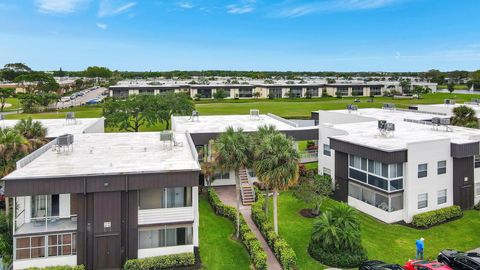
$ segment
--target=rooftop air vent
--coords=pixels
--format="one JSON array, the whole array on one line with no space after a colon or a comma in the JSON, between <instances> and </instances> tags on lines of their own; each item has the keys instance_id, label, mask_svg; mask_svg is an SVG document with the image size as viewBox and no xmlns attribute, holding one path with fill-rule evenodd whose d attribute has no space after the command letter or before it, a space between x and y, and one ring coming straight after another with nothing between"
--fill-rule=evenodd
<instances>
[{"instance_id":1,"label":"rooftop air vent","mask_svg":"<svg viewBox=\"0 0 480 270\"><path fill-rule=\"evenodd\" d=\"M382 135L387 136L387 135L392 136L394 131L395 131L395 125L394 123L390 123L385 120L378 120L377 126L379 131Z\"/></svg>"},{"instance_id":2,"label":"rooftop air vent","mask_svg":"<svg viewBox=\"0 0 480 270\"><path fill-rule=\"evenodd\" d=\"M454 105L455 104L455 100L451 99L445 99L444 102L445 105Z\"/></svg>"},{"instance_id":3,"label":"rooftop air vent","mask_svg":"<svg viewBox=\"0 0 480 270\"><path fill-rule=\"evenodd\" d=\"M73 148L74 138L73 134L66 134L59 136L56 140L56 145L55 143L54 150L56 150L57 152L64 151L73 151Z\"/></svg>"},{"instance_id":4,"label":"rooftop air vent","mask_svg":"<svg viewBox=\"0 0 480 270\"><path fill-rule=\"evenodd\" d=\"M173 138L173 134L172 132L164 131L165 132L160 132L160 141L163 142L163 147L165 148L167 146L171 149L173 146L174 139Z\"/></svg>"},{"instance_id":5,"label":"rooftop air vent","mask_svg":"<svg viewBox=\"0 0 480 270\"><path fill-rule=\"evenodd\" d=\"M250 118L253 119L259 120L260 118L260 111L257 109L251 109L250 112Z\"/></svg>"},{"instance_id":6,"label":"rooftop air vent","mask_svg":"<svg viewBox=\"0 0 480 270\"><path fill-rule=\"evenodd\" d=\"M450 124L450 118L445 118L435 117L431 119L432 125L432 129L437 130L440 128L438 127L445 127L445 130L450 132L453 131L449 126Z\"/></svg>"},{"instance_id":7,"label":"rooftop air vent","mask_svg":"<svg viewBox=\"0 0 480 270\"><path fill-rule=\"evenodd\" d=\"M395 104L393 103L384 103L382 108L388 110L394 110L395 108Z\"/></svg>"},{"instance_id":8,"label":"rooftop air vent","mask_svg":"<svg viewBox=\"0 0 480 270\"><path fill-rule=\"evenodd\" d=\"M351 113L352 111L356 111L358 110L358 106L352 104L348 104L347 107L348 112Z\"/></svg>"},{"instance_id":9,"label":"rooftop air vent","mask_svg":"<svg viewBox=\"0 0 480 270\"><path fill-rule=\"evenodd\" d=\"M189 119L191 121L195 121L195 118L198 122L199 120L199 112L195 110L193 110L191 115Z\"/></svg>"},{"instance_id":10,"label":"rooftop air vent","mask_svg":"<svg viewBox=\"0 0 480 270\"><path fill-rule=\"evenodd\" d=\"M67 112L66 117L66 123L69 124L76 124L77 121L76 120L75 113L73 112Z\"/></svg>"}]
</instances>

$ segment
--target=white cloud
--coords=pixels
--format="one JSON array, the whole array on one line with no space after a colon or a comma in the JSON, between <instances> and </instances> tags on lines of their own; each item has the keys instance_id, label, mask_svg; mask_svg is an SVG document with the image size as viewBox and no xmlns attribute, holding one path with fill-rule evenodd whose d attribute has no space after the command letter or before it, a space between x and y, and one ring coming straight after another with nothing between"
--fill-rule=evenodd
<instances>
[{"instance_id":1,"label":"white cloud","mask_svg":"<svg viewBox=\"0 0 480 270\"><path fill-rule=\"evenodd\" d=\"M339 12L346 11L365 10L381 8L398 3L402 1L408 1L406 0L326 0L322 1L317 1L295 6L290 4L292 2L287 2L291 5L287 6L282 6L277 12L277 16L282 17L297 17L319 12Z\"/></svg>"},{"instance_id":2,"label":"white cloud","mask_svg":"<svg viewBox=\"0 0 480 270\"><path fill-rule=\"evenodd\" d=\"M252 12L254 10L253 6L246 4L248 5L228 5L227 8L227 12L231 14L244 14Z\"/></svg>"},{"instance_id":3,"label":"white cloud","mask_svg":"<svg viewBox=\"0 0 480 270\"><path fill-rule=\"evenodd\" d=\"M101 0L98 13L98 17L114 16L120 14L127 12L137 5L137 2L124 2L121 4L116 1L105 0Z\"/></svg>"},{"instance_id":4,"label":"white cloud","mask_svg":"<svg viewBox=\"0 0 480 270\"><path fill-rule=\"evenodd\" d=\"M96 26L101 29L104 30L106 30L108 27L108 25L103 23L96 23Z\"/></svg>"},{"instance_id":5,"label":"white cloud","mask_svg":"<svg viewBox=\"0 0 480 270\"><path fill-rule=\"evenodd\" d=\"M189 2L181 2L183 3L179 3L178 6L181 8L186 9L190 9L194 7L193 4L192 4Z\"/></svg>"},{"instance_id":6,"label":"white cloud","mask_svg":"<svg viewBox=\"0 0 480 270\"><path fill-rule=\"evenodd\" d=\"M40 12L47 13L52 13L63 14L72 13L77 11L87 6L90 0L36 0L36 4Z\"/></svg>"}]
</instances>

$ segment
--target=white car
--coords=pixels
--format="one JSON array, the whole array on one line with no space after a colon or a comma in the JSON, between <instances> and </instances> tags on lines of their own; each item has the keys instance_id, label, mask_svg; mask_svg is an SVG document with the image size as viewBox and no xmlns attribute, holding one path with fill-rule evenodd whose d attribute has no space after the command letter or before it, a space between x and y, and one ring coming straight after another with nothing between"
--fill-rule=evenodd
<instances>
[{"instance_id":1,"label":"white car","mask_svg":"<svg viewBox=\"0 0 480 270\"><path fill-rule=\"evenodd\" d=\"M67 96L63 97L61 97L61 101L63 102L67 102L71 100L71 97Z\"/></svg>"}]
</instances>

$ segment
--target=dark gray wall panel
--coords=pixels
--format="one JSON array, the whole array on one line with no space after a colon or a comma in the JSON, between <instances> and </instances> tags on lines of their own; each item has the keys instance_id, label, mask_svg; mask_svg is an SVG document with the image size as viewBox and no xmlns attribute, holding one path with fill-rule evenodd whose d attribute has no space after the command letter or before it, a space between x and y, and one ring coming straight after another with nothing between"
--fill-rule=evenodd
<instances>
[{"instance_id":1,"label":"dark gray wall panel","mask_svg":"<svg viewBox=\"0 0 480 270\"><path fill-rule=\"evenodd\" d=\"M369 159L379 161L390 164L393 163L407 162L407 150L393 151L392 152L384 151L350 143L332 138L330 138L330 147L336 151L355 155Z\"/></svg>"},{"instance_id":2,"label":"dark gray wall panel","mask_svg":"<svg viewBox=\"0 0 480 270\"><path fill-rule=\"evenodd\" d=\"M461 158L474 156L479 154L479 143L477 142L473 142L475 143L457 144L452 143L451 146L451 156L455 158Z\"/></svg>"}]
</instances>

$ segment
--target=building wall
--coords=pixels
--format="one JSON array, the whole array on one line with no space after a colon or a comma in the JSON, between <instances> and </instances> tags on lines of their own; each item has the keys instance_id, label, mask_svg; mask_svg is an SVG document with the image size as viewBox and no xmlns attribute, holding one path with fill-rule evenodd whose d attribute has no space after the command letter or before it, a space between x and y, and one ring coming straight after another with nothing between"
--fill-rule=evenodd
<instances>
[{"instance_id":1,"label":"building wall","mask_svg":"<svg viewBox=\"0 0 480 270\"><path fill-rule=\"evenodd\" d=\"M450 154L450 139L437 140L415 143L411 143L407 144L407 162L405 167L404 178L404 221L411 222L414 215L421 213L446 207L453 205L453 160ZM418 209L418 195L423 193L428 193L428 205L426 208ZM447 170L445 174L437 175L437 161L447 160ZM439 205L437 201L438 190L447 189L447 202ZM418 164L427 163L427 177L418 178Z\"/></svg>"},{"instance_id":2,"label":"building wall","mask_svg":"<svg viewBox=\"0 0 480 270\"><path fill-rule=\"evenodd\" d=\"M330 151L331 155L330 156L324 155L324 144L330 145L330 138L331 136L348 134L345 131L333 128L326 125L320 124L319 129L318 157L318 173L323 175L324 168L330 170L333 183L331 184L335 184L335 152L332 148Z\"/></svg>"}]
</instances>

